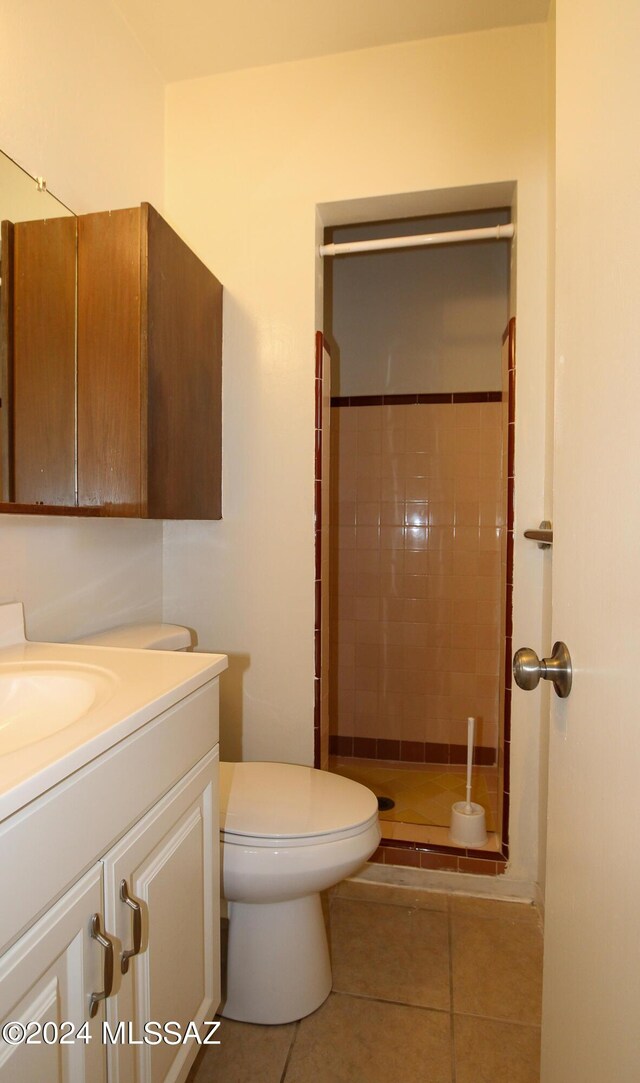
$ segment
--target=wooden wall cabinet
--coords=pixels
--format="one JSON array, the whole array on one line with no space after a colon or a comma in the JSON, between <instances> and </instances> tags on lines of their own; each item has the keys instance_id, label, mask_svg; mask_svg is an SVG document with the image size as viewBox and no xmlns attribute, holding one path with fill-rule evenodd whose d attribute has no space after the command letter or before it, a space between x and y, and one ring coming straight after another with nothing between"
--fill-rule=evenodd
<instances>
[{"instance_id":1,"label":"wooden wall cabinet","mask_svg":"<svg viewBox=\"0 0 640 1083\"><path fill-rule=\"evenodd\" d=\"M75 307L77 220L71 216L47 220L2 225L2 285L0 295L0 363L2 501L17 501L23 504L75 505Z\"/></svg>"},{"instance_id":2,"label":"wooden wall cabinet","mask_svg":"<svg viewBox=\"0 0 640 1083\"><path fill-rule=\"evenodd\" d=\"M222 285L149 203L137 208L90 214L63 220L66 240L73 233L75 287L47 305L32 298L33 270L19 278L16 273L40 222L13 226L12 306L3 316L7 376L4 381L12 408L3 411L3 499L15 501L15 510L156 518L221 519L221 399ZM53 364L47 308L55 309L60 358ZM36 263L47 263L35 239ZM70 401L68 372L75 374Z\"/></svg>"}]
</instances>

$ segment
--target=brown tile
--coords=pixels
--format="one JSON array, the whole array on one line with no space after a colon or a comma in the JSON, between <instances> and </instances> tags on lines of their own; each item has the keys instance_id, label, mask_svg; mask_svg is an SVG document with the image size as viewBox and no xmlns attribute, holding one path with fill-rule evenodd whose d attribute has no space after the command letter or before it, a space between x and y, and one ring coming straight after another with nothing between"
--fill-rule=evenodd
<instances>
[{"instance_id":1,"label":"brown tile","mask_svg":"<svg viewBox=\"0 0 640 1083\"><path fill-rule=\"evenodd\" d=\"M348 736L336 735L331 738L331 753L340 756L353 756L353 736Z\"/></svg>"},{"instance_id":2,"label":"brown tile","mask_svg":"<svg viewBox=\"0 0 640 1083\"><path fill-rule=\"evenodd\" d=\"M322 427L323 413L322 390L322 379L315 379L315 426L318 430Z\"/></svg>"},{"instance_id":3,"label":"brown tile","mask_svg":"<svg viewBox=\"0 0 640 1083\"><path fill-rule=\"evenodd\" d=\"M301 1022L286 1072L286 1083L362 1083L384 1083L401 1078L404 1083L452 1083L449 1017L443 1013L336 994L332 994L322 1007ZM428 1077L424 1072L428 1064Z\"/></svg>"},{"instance_id":4,"label":"brown tile","mask_svg":"<svg viewBox=\"0 0 640 1083\"><path fill-rule=\"evenodd\" d=\"M420 854L417 850L405 847L390 845L384 845L385 856L384 861L385 865L393 865L401 867L421 868L421 863ZM385 827L386 827L385 821L381 820L380 826L384 836ZM389 823L389 829L393 831L393 825Z\"/></svg>"},{"instance_id":5,"label":"brown tile","mask_svg":"<svg viewBox=\"0 0 640 1083\"><path fill-rule=\"evenodd\" d=\"M187 1079L187 1083L252 1083L259 1079L261 1083L280 1083L297 1025L293 1023L277 1026L265 1026L242 1023L232 1020L222 1019L216 1035L221 1045L206 1047L196 1061Z\"/></svg>"},{"instance_id":6,"label":"brown tile","mask_svg":"<svg viewBox=\"0 0 640 1083\"><path fill-rule=\"evenodd\" d=\"M507 527L509 531L513 530L514 524L514 478L509 476L507 483Z\"/></svg>"},{"instance_id":7,"label":"brown tile","mask_svg":"<svg viewBox=\"0 0 640 1083\"><path fill-rule=\"evenodd\" d=\"M398 740L379 738L377 741L377 758L387 760L400 760L400 741Z\"/></svg>"},{"instance_id":8,"label":"brown tile","mask_svg":"<svg viewBox=\"0 0 640 1083\"><path fill-rule=\"evenodd\" d=\"M510 741L505 740L504 743L503 772L503 788L506 792L510 792L510 766L511 756Z\"/></svg>"},{"instance_id":9,"label":"brown tile","mask_svg":"<svg viewBox=\"0 0 640 1083\"><path fill-rule=\"evenodd\" d=\"M323 360L324 336L321 331L316 331L315 340L315 375L317 379L321 379L323 370Z\"/></svg>"},{"instance_id":10,"label":"brown tile","mask_svg":"<svg viewBox=\"0 0 640 1083\"><path fill-rule=\"evenodd\" d=\"M498 874L497 864L494 860L486 859L479 859L465 856L461 856L459 860L459 871L462 873L468 873L478 875L494 876Z\"/></svg>"},{"instance_id":11,"label":"brown tile","mask_svg":"<svg viewBox=\"0 0 640 1083\"><path fill-rule=\"evenodd\" d=\"M496 762L497 755L495 747L477 746L474 750L474 763L478 765L493 766Z\"/></svg>"},{"instance_id":12,"label":"brown tile","mask_svg":"<svg viewBox=\"0 0 640 1083\"><path fill-rule=\"evenodd\" d=\"M458 857L451 854L433 852L431 851L421 851L421 868L426 869L440 871L458 871Z\"/></svg>"},{"instance_id":13,"label":"brown tile","mask_svg":"<svg viewBox=\"0 0 640 1083\"><path fill-rule=\"evenodd\" d=\"M441 404L451 404L453 400L453 397L451 393L421 393L417 395L417 400L418 404L426 404L430 405Z\"/></svg>"},{"instance_id":14,"label":"brown tile","mask_svg":"<svg viewBox=\"0 0 640 1083\"><path fill-rule=\"evenodd\" d=\"M449 762L449 745L441 742L425 742L425 763L443 764Z\"/></svg>"},{"instance_id":15,"label":"brown tile","mask_svg":"<svg viewBox=\"0 0 640 1083\"><path fill-rule=\"evenodd\" d=\"M454 1021L455 1083L540 1083L540 1032L538 1027L509 1023L456 1015Z\"/></svg>"},{"instance_id":16,"label":"brown tile","mask_svg":"<svg viewBox=\"0 0 640 1083\"><path fill-rule=\"evenodd\" d=\"M333 963L334 990L428 1007L448 1010L450 1005L448 928L446 914L339 899L334 899L331 911L331 948Z\"/></svg>"},{"instance_id":17,"label":"brown tile","mask_svg":"<svg viewBox=\"0 0 640 1083\"><path fill-rule=\"evenodd\" d=\"M318 581L322 576L322 533L321 529L315 529L315 576Z\"/></svg>"},{"instance_id":18,"label":"brown tile","mask_svg":"<svg viewBox=\"0 0 640 1083\"><path fill-rule=\"evenodd\" d=\"M421 741L406 741L402 740L400 750L400 760L407 762L417 762L421 763L425 762L425 744Z\"/></svg>"},{"instance_id":19,"label":"brown tile","mask_svg":"<svg viewBox=\"0 0 640 1083\"><path fill-rule=\"evenodd\" d=\"M514 532L512 528L507 531L506 554L506 580L508 585L513 585L513 571L514 549Z\"/></svg>"},{"instance_id":20,"label":"brown tile","mask_svg":"<svg viewBox=\"0 0 640 1083\"><path fill-rule=\"evenodd\" d=\"M513 469L515 458L515 423L510 422L508 426L507 462L508 468L508 476L513 478Z\"/></svg>"},{"instance_id":21,"label":"brown tile","mask_svg":"<svg viewBox=\"0 0 640 1083\"><path fill-rule=\"evenodd\" d=\"M353 756L374 759L376 756L376 742L375 738L363 737L354 737L353 742Z\"/></svg>"},{"instance_id":22,"label":"brown tile","mask_svg":"<svg viewBox=\"0 0 640 1083\"><path fill-rule=\"evenodd\" d=\"M542 937L540 929L533 924L522 921L493 920L475 915L454 912L451 916L452 934L452 961L454 1008L456 1012L535 1025L539 1024L542 976Z\"/></svg>"}]
</instances>

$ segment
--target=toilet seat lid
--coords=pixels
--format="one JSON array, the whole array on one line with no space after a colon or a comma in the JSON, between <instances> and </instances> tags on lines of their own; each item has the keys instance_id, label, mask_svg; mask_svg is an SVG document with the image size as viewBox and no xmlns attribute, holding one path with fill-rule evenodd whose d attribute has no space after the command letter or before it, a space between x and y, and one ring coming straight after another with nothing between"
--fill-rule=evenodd
<instances>
[{"instance_id":1,"label":"toilet seat lid","mask_svg":"<svg viewBox=\"0 0 640 1083\"><path fill-rule=\"evenodd\" d=\"M220 767L220 830L224 834L277 840L311 838L319 838L363 826L377 819L378 808L376 796L363 785L333 773L303 766L283 763L262 762L222 763Z\"/></svg>"}]
</instances>

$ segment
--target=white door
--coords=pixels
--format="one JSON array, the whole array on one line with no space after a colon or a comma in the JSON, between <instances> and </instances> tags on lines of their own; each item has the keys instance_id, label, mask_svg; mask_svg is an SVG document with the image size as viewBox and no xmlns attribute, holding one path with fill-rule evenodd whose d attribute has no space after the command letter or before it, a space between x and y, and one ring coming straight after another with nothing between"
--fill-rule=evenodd
<instances>
[{"instance_id":1,"label":"white door","mask_svg":"<svg viewBox=\"0 0 640 1083\"><path fill-rule=\"evenodd\" d=\"M199 1048L193 1037L184 1044L176 1044L176 1029L160 1042L158 1026L144 1040L144 1023L162 1024L169 1022L178 1024L182 1035L191 1021L200 1026L205 1018L210 1019L220 1003L219 934L218 752L216 748L141 819L104 858L105 917L109 928L115 929L125 951L132 952L118 995L107 1003L107 1022L116 1041L107 1040L109 1083L173 1083L184 1078ZM141 935L137 936L135 910L121 899L120 885L125 880L127 898L141 906ZM119 1039L118 1023L131 1023L134 1044Z\"/></svg>"},{"instance_id":2,"label":"white door","mask_svg":"<svg viewBox=\"0 0 640 1083\"><path fill-rule=\"evenodd\" d=\"M553 583L553 638L566 641L574 662L573 690L566 701L552 696L543 1022L542 1083L636 1083L640 1076L640 162L638 131L640 104L640 5L637 0L557 0L556 400Z\"/></svg>"}]
</instances>

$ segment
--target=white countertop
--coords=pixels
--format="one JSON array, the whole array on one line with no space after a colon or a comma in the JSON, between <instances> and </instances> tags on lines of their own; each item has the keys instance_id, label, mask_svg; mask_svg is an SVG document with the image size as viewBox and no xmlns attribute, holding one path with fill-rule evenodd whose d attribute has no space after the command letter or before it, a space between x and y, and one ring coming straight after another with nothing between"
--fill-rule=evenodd
<instances>
[{"instance_id":1,"label":"white countertop","mask_svg":"<svg viewBox=\"0 0 640 1083\"><path fill-rule=\"evenodd\" d=\"M80 718L47 737L3 755L1 729L0 734L0 823L24 806L199 688L215 678L228 667L226 655L216 654L127 649L76 644L23 642L0 647L0 670L23 664L97 667L104 672L107 692L95 701Z\"/></svg>"}]
</instances>

